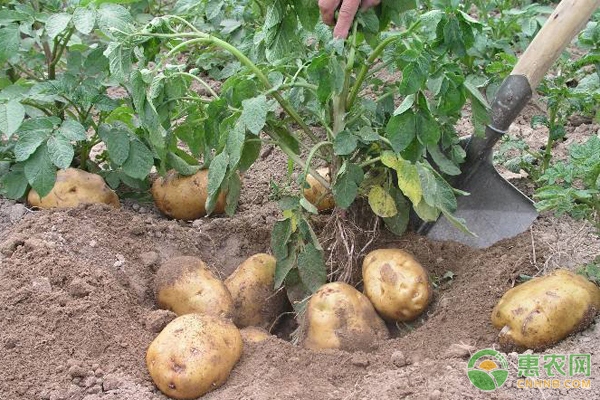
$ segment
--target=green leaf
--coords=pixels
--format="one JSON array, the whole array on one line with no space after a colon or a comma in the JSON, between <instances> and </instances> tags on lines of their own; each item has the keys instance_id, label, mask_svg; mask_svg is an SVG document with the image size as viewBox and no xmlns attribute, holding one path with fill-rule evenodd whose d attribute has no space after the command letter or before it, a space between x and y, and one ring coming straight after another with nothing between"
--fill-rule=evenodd
<instances>
[{"instance_id":1,"label":"green leaf","mask_svg":"<svg viewBox=\"0 0 600 400\"><path fill-rule=\"evenodd\" d=\"M66 29L68 25L71 20L71 15L66 13L59 13L50 15L46 21L45 27L48 36L52 40Z\"/></svg>"},{"instance_id":2,"label":"green leaf","mask_svg":"<svg viewBox=\"0 0 600 400\"><path fill-rule=\"evenodd\" d=\"M284 219L286 220L276 221L273 227L271 235L271 248L276 259L280 260L288 257L288 242L292 234L292 225L290 219Z\"/></svg>"},{"instance_id":3,"label":"green leaf","mask_svg":"<svg viewBox=\"0 0 600 400\"><path fill-rule=\"evenodd\" d=\"M394 200L397 211L396 215L387 218L383 218L384 223L389 230L396 235L402 235L406 230L408 226L410 209L408 202L399 189L392 187L390 190L390 194Z\"/></svg>"},{"instance_id":4,"label":"green leaf","mask_svg":"<svg viewBox=\"0 0 600 400\"><path fill-rule=\"evenodd\" d=\"M252 165L258 157L260 153L261 145L261 141L249 141L247 140L244 145L241 157L238 165L238 169L242 172L247 171Z\"/></svg>"},{"instance_id":5,"label":"green leaf","mask_svg":"<svg viewBox=\"0 0 600 400\"><path fill-rule=\"evenodd\" d=\"M431 145L427 147L429 153L436 164L443 173L453 176L459 175L461 172L460 168L452 161L443 154L438 145Z\"/></svg>"},{"instance_id":6,"label":"green leaf","mask_svg":"<svg viewBox=\"0 0 600 400\"><path fill-rule=\"evenodd\" d=\"M90 33L93 29L95 25L96 17L96 12L94 8L86 7L77 7L73 14L73 22L76 29L81 33L86 35Z\"/></svg>"},{"instance_id":7,"label":"green leaf","mask_svg":"<svg viewBox=\"0 0 600 400\"><path fill-rule=\"evenodd\" d=\"M242 113L239 119L240 123L244 124L249 131L256 135L260 133L265 124L268 111L267 99L264 95L260 95L254 98L245 100L242 102L243 108Z\"/></svg>"},{"instance_id":8,"label":"green leaf","mask_svg":"<svg viewBox=\"0 0 600 400\"><path fill-rule=\"evenodd\" d=\"M417 126L418 138L420 142L424 145L436 145L441 137L441 132L440 127L437 122L430 114L424 113L419 113L417 117Z\"/></svg>"},{"instance_id":9,"label":"green leaf","mask_svg":"<svg viewBox=\"0 0 600 400\"><path fill-rule=\"evenodd\" d=\"M26 131L19 134L19 138L14 148L14 153L16 161L24 161L28 159L40 146L48 137L51 131L43 130L33 130L31 131Z\"/></svg>"},{"instance_id":10,"label":"green leaf","mask_svg":"<svg viewBox=\"0 0 600 400\"><path fill-rule=\"evenodd\" d=\"M327 280L327 271L325 263L323 259L323 252L317 249L312 243L308 243L298 255L298 271L301 279L305 286L314 294Z\"/></svg>"},{"instance_id":11,"label":"green leaf","mask_svg":"<svg viewBox=\"0 0 600 400\"><path fill-rule=\"evenodd\" d=\"M200 165L191 165L174 153L170 151L167 154L167 160L170 166L174 168L180 175L185 176L189 176L195 174L200 169Z\"/></svg>"},{"instance_id":12,"label":"green leaf","mask_svg":"<svg viewBox=\"0 0 600 400\"><path fill-rule=\"evenodd\" d=\"M358 138L347 130L344 130L335 137L333 145L334 149L335 155L348 155L352 153L356 149L358 142Z\"/></svg>"},{"instance_id":13,"label":"green leaf","mask_svg":"<svg viewBox=\"0 0 600 400\"><path fill-rule=\"evenodd\" d=\"M296 264L296 253L294 248L290 251L288 256L282 259L277 258L276 264L276 268L274 276L274 289L279 289L290 272Z\"/></svg>"},{"instance_id":14,"label":"green leaf","mask_svg":"<svg viewBox=\"0 0 600 400\"><path fill-rule=\"evenodd\" d=\"M233 216L236 210L239 200L241 192L241 187L242 185L240 177L238 173L232 173L229 179L227 187L226 204L225 211L229 217Z\"/></svg>"},{"instance_id":15,"label":"green leaf","mask_svg":"<svg viewBox=\"0 0 600 400\"><path fill-rule=\"evenodd\" d=\"M118 31L129 33L134 31L133 19L125 7L115 4L102 4L99 8L97 18L99 27L102 32L109 37L112 38L118 37L122 35Z\"/></svg>"},{"instance_id":16,"label":"green leaf","mask_svg":"<svg viewBox=\"0 0 600 400\"><path fill-rule=\"evenodd\" d=\"M395 202L392 196L382 187L377 185L372 187L368 195L368 201L371 208L376 215L387 218L392 217L398 213Z\"/></svg>"},{"instance_id":17,"label":"green leaf","mask_svg":"<svg viewBox=\"0 0 600 400\"><path fill-rule=\"evenodd\" d=\"M409 110L413 105L415 101L415 94L412 94L405 97L405 98L398 108L394 111L393 115L395 116L400 115Z\"/></svg>"},{"instance_id":18,"label":"green leaf","mask_svg":"<svg viewBox=\"0 0 600 400\"><path fill-rule=\"evenodd\" d=\"M238 123L232 128L227 132L226 145L226 150L229 156L229 166L233 170L240 160L242 155L243 149L245 142L245 132L243 124Z\"/></svg>"},{"instance_id":19,"label":"green leaf","mask_svg":"<svg viewBox=\"0 0 600 400\"><path fill-rule=\"evenodd\" d=\"M21 103L18 100L14 99L0 105L0 132L4 133L9 139L13 133L17 131L23 121L25 114L25 109Z\"/></svg>"},{"instance_id":20,"label":"green leaf","mask_svg":"<svg viewBox=\"0 0 600 400\"><path fill-rule=\"evenodd\" d=\"M69 140L59 135L58 136L49 137L47 144L49 157L56 167L63 169L70 167L73 160L74 154L74 149Z\"/></svg>"},{"instance_id":21,"label":"green leaf","mask_svg":"<svg viewBox=\"0 0 600 400\"><path fill-rule=\"evenodd\" d=\"M86 129L78 122L76 120L68 119L63 122L58 131L61 135L70 140L77 141L87 140Z\"/></svg>"},{"instance_id":22,"label":"green leaf","mask_svg":"<svg viewBox=\"0 0 600 400\"><path fill-rule=\"evenodd\" d=\"M106 146L110 160L119 166L123 165L129 157L130 149L130 139L126 130L119 127L112 127L104 124L100 126L99 135Z\"/></svg>"},{"instance_id":23,"label":"green leaf","mask_svg":"<svg viewBox=\"0 0 600 400\"><path fill-rule=\"evenodd\" d=\"M132 71L132 49L124 47L124 45L115 42L111 42L103 54L109 61L109 68L112 75L118 82L123 83L130 75Z\"/></svg>"},{"instance_id":24,"label":"green leaf","mask_svg":"<svg viewBox=\"0 0 600 400\"><path fill-rule=\"evenodd\" d=\"M24 173L29 183L41 198L45 197L53 188L56 178L56 169L49 157L47 148L45 145L39 147L31 157L24 163Z\"/></svg>"},{"instance_id":25,"label":"green leaf","mask_svg":"<svg viewBox=\"0 0 600 400\"><path fill-rule=\"evenodd\" d=\"M18 199L24 196L28 186L28 182L23 171L21 170L14 170L5 174L0 177L0 194L10 199Z\"/></svg>"},{"instance_id":26,"label":"green leaf","mask_svg":"<svg viewBox=\"0 0 600 400\"><path fill-rule=\"evenodd\" d=\"M364 173L358 165L346 162L338 172L338 176L332 189L336 205L341 208L346 209L353 203L358 193L358 189L364 178Z\"/></svg>"},{"instance_id":27,"label":"green leaf","mask_svg":"<svg viewBox=\"0 0 600 400\"><path fill-rule=\"evenodd\" d=\"M209 167L208 178L208 195L206 205L207 214L212 213L216 204L221 185L226 175L229 162L229 157L227 153L221 152L213 159Z\"/></svg>"},{"instance_id":28,"label":"green leaf","mask_svg":"<svg viewBox=\"0 0 600 400\"><path fill-rule=\"evenodd\" d=\"M433 207L426 203L423 198L419 203L413 206L414 210L420 219L424 221L431 222L435 221L439 218L440 212L437 208Z\"/></svg>"},{"instance_id":29,"label":"green leaf","mask_svg":"<svg viewBox=\"0 0 600 400\"><path fill-rule=\"evenodd\" d=\"M131 142L130 145L129 155L127 159L123 164L123 171L130 177L142 180L146 178L150 172L151 169L154 164L154 159L151 151L141 142L136 140Z\"/></svg>"},{"instance_id":30,"label":"green leaf","mask_svg":"<svg viewBox=\"0 0 600 400\"><path fill-rule=\"evenodd\" d=\"M457 208L457 202L452 187L443 179L433 172L434 171L420 162L417 166L418 174L421 184L423 193L423 197L428 204L441 210L442 212L451 213L455 212Z\"/></svg>"},{"instance_id":31,"label":"green leaf","mask_svg":"<svg viewBox=\"0 0 600 400\"><path fill-rule=\"evenodd\" d=\"M313 214L318 214L318 210L313 204L309 202L306 198L302 197L299 202L300 205L307 211Z\"/></svg>"},{"instance_id":32,"label":"green leaf","mask_svg":"<svg viewBox=\"0 0 600 400\"><path fill-rule=\"evenodd\" d=\"M395 152L400 152L407 148L416 136L417 127L416 126L416 116L411 112L406 112L403 114L394 116L390 118L386 127L386 135L390 141L392 147Z\"/></svg>"},{"instance_id":33,"label":"green leaf","mask_svg":"<svg viewBox=\"0 0 600 400\"><path fill-rule=\"evenodd\" d=\"M19 26L15 24L11 24L0 28L0 65L14 56L19 52L21 38L19 30Z\"/></svg>"}]
</instances>

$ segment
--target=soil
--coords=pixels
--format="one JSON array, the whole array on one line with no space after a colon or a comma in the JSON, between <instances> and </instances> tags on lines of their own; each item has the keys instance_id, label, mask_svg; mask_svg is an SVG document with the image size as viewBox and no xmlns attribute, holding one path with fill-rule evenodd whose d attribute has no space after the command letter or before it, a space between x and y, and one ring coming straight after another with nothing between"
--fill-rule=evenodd
<instances>
[{"instance_id":1,"label":"soil","mask_svg":"<svg viewBox=\"0 0 600 400\"><path fill-rule=\"evenodd\" d=\"M280 152L267 149L243 178L244 190L236 216L204 218L189 223L162 218L153 205L123 200L120 210L100 205L87 205L65 210L31 211L23 205L0 198L0 378L0 400L149 400L166 399L153 385L144 363L146 349L156 335L175 315L156 308L152 289L155 273L161 262L176 256L199 256L221 278L227 277L247 256L270 250L270 229L279 215L276 204L269 200L270 181L280 182L285 177L286 159ZM433 301L425 315L413 323L391 326L394 338L380 343L372 353L333 351L313 352L286 341L287 333L284 328L266 342L245 345L244 353L225 385L203 397L208 400L272 400L285 398L301 400L472 399L600 399L600 322L546 350L547 354L592 354L592 389L517 389L517 353L510 353L511 379L499 390L485 394L471 385L465 373L468 357L479 349L497 347L497 330L490 324L490 311L505 291L517 284L522 275L537 276L559 267L574 270L600 253L600 241L591 226L579 221L545 214L539 217L530 230L481 251L450 242L435 242L409 233L399 239L382 232L367 250L394 246L409 251L425 266L436 285ZM531 130L529 120L540 111L530 106L511 129L510 134L522 137L532 145L543 144L546 132ZM561 158L568 144L598 133L598 125L582 124L569 126L567 140L556 145L556 154ZM529 195L534 187L524 175L505 175ZM468 114L459 126L469 132Z\"/></svg>"}]
</instances>

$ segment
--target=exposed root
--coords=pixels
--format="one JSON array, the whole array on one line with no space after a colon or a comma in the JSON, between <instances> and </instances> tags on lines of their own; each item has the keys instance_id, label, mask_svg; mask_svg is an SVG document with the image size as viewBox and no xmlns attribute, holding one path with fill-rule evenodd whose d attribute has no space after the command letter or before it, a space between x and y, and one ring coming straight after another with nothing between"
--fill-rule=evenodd
<instances>
[{"instance_id":1,"label":"exposed root","mask_svg":"<svg viewBox=\"0 0 600 400\"><path fill-rule=\"evenodd\" d=\"M340 281L356 285L361 279L361 269L359 263L369 247L375 240L379 233L380 219L369 210L365 210L365 204L357 204L346 210L336 209L325 224L320 236L320 241L327 253L328 281Z\"/></svg>"}]
</instances>

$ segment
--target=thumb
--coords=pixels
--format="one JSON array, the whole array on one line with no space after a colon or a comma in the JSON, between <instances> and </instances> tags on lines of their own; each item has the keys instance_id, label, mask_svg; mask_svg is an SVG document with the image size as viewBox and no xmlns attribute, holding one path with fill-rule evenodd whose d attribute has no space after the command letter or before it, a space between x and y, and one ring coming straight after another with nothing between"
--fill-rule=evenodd
<instances>
[{"instance_id":1,"label":"thumb","mask_svg":"<svg viewBox=\"0 0 600 400\"><path fill-rule=\"evenodd\" d=\"M344 39L348 36L349 31L360 4L361 0L344 0L339 11L337 23L334 29L334 37Z\"/></svg>"}]
</instances>

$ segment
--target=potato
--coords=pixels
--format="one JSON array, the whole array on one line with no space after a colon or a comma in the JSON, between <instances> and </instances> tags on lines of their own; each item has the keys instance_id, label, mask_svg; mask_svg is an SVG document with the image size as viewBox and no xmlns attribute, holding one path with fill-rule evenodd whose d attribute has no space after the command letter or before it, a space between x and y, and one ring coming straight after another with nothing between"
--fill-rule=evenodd
<instances>
[{"instance_id":1,"label":"potato","mask_svg":"<svg viewBox=\"0 0 600 400\"><path fill-rule=\"evenodd\" d=\"M241 335L244 343L259 343L268 339L273 336L264 329L256 327L247 327L240 330Z\"/></svg>"},{"instance_id":2,"label":"potato","mask_svg":"<svg viewBox=\"0 0 600 400\"><path fill-rule=\"evenodd\" d=\"M586 328L600 309L600 289L583 277L566 270L556 270L550 274L542 277L535 278L509 290L502 297L492 311L492 323L497 329L501 329L499 336L500 344L508 350L528 348L533 349L542 349L556 343L572 333Z\"/></svg>"},{"instance_id":3,"label":"potato","mask_svg":"<svg viewBox=\"0 0 600 400\"><path fill-rule=\"evenodd\" d=\"M267 328L283 310L285 303L285 295L283 291L275 292L274 288L274 278L276 259L268 254L256 254L246 260L225 280L225 284L232 296L234 311L234 321L238 327L256 326Z\"/></svg>"},{"instance_id":4,"label":"potato","mask_svg":"<svg viewBox=\"0 0 600 400\"><path fill-rule=\"evenodd\" d=\"M310 174L306 176L306 181L309 187L304 189L304 197L318 209L318 211L325 211L333 209L335 205L333 194L329 192L326 188L311 175ZM329 182L331 181L329 172L329 168L326 167L317 169L317 172Z\"/></svg>"},{"instance_id":5,"label":"potato","mask_svg":"<svg viewBox=\"0 0 600 400\"><path fill-rule=\"evenodd\" d=\"M233 312L233 303L231 295L223 282L216 278L201 260L195 257L183 256L171 259L160 266L155 277L155 294L159 307L171 310L178 315L193 313L206 314L230 318Z\"/></svg>"},{"instance_id":6,"label":"potato","mask_svg":"<svg viewBox=\"0 0 600 400\"><path fill-rule=\"evenodd\" d=\"M384 319L392 321L407 321L415 319L426 309L430 301L432 292L427 273L421 265L408 253L398 249L379 249L368 254L363 261L362 272L364 284L364 292L374 306L377 311Z\"/></svg>"},{"instance_id":7,"label":"potato","mask_svg":"<svg viewBox=\"0 0 600 400\"><path fill-rule=\"evenodd\" d=\"M149 373L157 387L167 396L177 399L195 399L214 389L220 387L227 379L232 369L242 354L243 344L240 332L230 321L215 316L196 314L189 314L179 317L169 323L150 345L147 351L146 362Z\"/></svg>"},{"instance_id":8,"label":"potato","mask_svg":"<svg viewBox=\"0 0 600 400\"><path fill-rule=\"evenodd\" d=\"M120 207L119 199L115 192L109 188L102 177L76 168L67 168L69 169L57 171L56 181L53 188L48 195L40 199L38 193L33 189L30 190L28 196L28 203L32 206L44 209L53 208L62 208L75 207L80 204L91 203L102 203L111 205L118 208Z\"/></svg>"},{"instance_id":9,"label":"potato","mask_svg":"<svg viewBox=\"0 0 600 400\"><path fill-rule=\"evenodd\" d=\"M378 316L369 300L361 293L353 287L345 283L339 282L333 282L322 286L309 300L303 322L302 331L305 336L302 341L304 346L312 350L327 349L338 349L350 351L360 350L365 351L373 350L378 341L389 337L389 332L383 320Z\"/></svg>"},{"instance_id":10,"label":"potato","mask_svg":"<svg viewBox=\"0 0 600 400\"><path fill-rule=\"evenodd\" d=\"M208 194L207 190L208 182L208 170L200 170L196 174L189 176L181 176L174 170L170 170L164 178L160 177L155 180L152 187L152 194L156 205L159 210L166 215L172 218L183 220L194 220L206 215L206 210L205 205ZM225 193L221 192L218 197L215 209L212 213L221 214L225 211Z\"/></svg>"}]
</instances>

